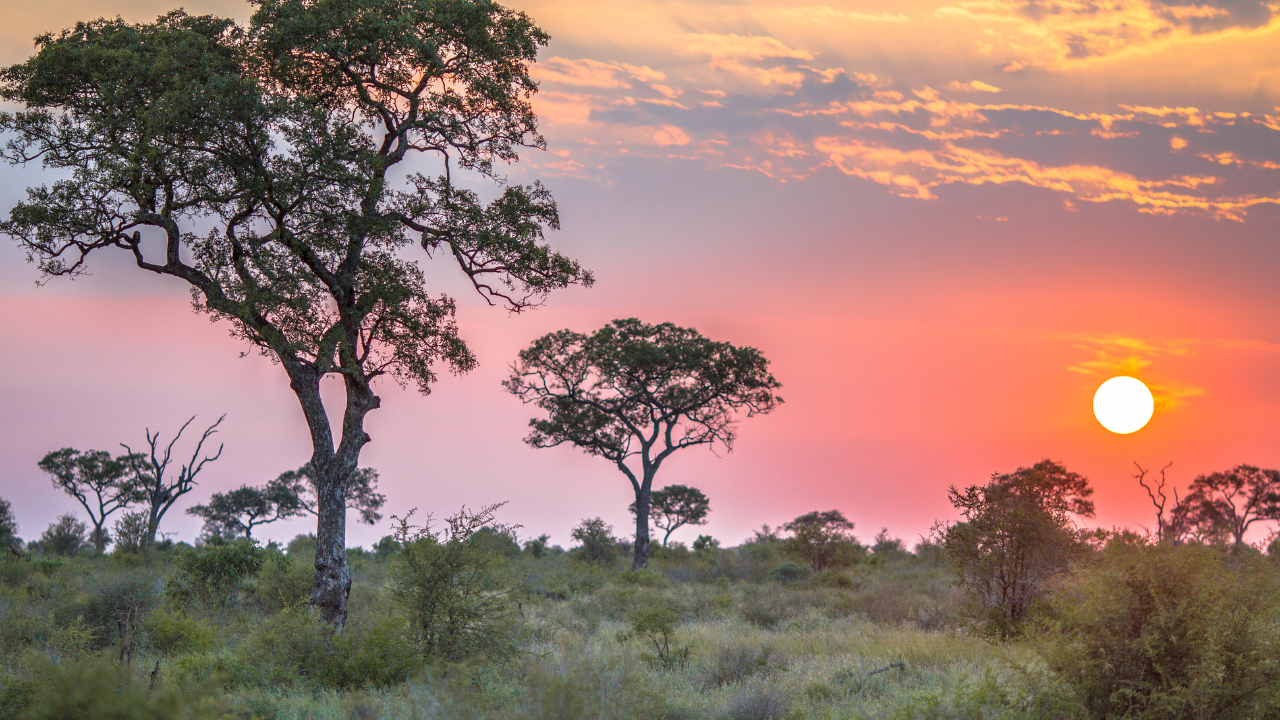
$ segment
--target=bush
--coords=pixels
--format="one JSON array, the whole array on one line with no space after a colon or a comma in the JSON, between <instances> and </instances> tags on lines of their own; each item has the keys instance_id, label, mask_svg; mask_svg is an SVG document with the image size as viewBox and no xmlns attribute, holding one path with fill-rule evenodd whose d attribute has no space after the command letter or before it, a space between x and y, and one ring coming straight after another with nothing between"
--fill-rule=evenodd
<instances>
[{"instance_id":1,"label":"bush","mask_svg":"<svg viewBox=\"0 0 1280 720\"><path fill-rule=\"evenodd\" d=\"M826 587L849 590L855 587L855 583L852 578L844 572L833 568L829 568L818 573L813 576L810 581L813 585L821 587Z\"/></svg>"},{"instance_id":2,"label":"bush","mask_svg":"<svg viewBox=\"0 0 1280 720\"><path fill-rule=\"evenodd\" d=\"M431 530L431 517L423 528L408 525L408 518L392 518L399 523L394 536L404 549L392 566L395 594L417 625L423 649L427 655L455 662L476 655L500 657L515 653L515 645L509 603L505 593L498 592L498 570L508 562L506 556L490 537L476 534L481 527L491 524L498 504L472 513L465 509L447 519L448 529L438 533ZM495 532L508 532L507 528L494 524Z\"/></svg>"},{"instance_id":3,"label":"bush","mask_svg":"<svg viewBox=\"0 0 1280 720\"><path fill-rule=\"evenodd\" d=\"M111 534L115 542L113 553L124 555L140 553L144 550L148 536L149 515L146 510L131 512L126 512L117 520Z\"/></svg>"},{"instance_id":4,"label":"bush","mask_svg":"<svg viewBox=\"0 0 1280 720\"><path fill-rule=\"evenodd\" d=\"M740 608L740 612L746 621L761 628L771 630L792 617L796 611L793 605L776 593L761 591L753 589L744 594L744 598Z\"/></svg>"},{"instance_id":5,"label":"bush","mask_svg":"<svg viewBox=\"0 0 1280 720\"><path fill-rule=\"evenodd\" d=\"M599 518L590 518L582 521L580 525L571 531L571 537L582 544L570 550L571 557L589 563L605 567L612 566L620 556L620 544L617 538L612 536L612 527Z\"/></svg>"},{"instance_id":6,"label":"bush","mask_svg":"<svg viewBox=\"0 0 1280 720\"><path fill-rule=\"evenodd\" d=\"M989 671L979 680L966 680L940 693L928 695L910 702L898 709L893 716L894 720L1068 720L1086 717L1079 703L1051 679L1042 677L1022 677L1013 682Z\"/></svg>"},{"instance_id":7,"label":"bush","mask_svg":"<svg viewBox=\"0 0 1280 720\"><path fill-rule=\"evenodd\" d=\"M618 635L620 640L638 639L647 647L652 647L653 653L643 652L642 657L653 669L666 670L682 669L687 664L690 653L690 647L671 646L676 636L675 626L681 616L671 602L662 600L652 599L635 608L628 614L632 631Z\"/></svg>"},{"instance_id":8,"label":"bush","mask_svg":"<svg viewBox=\"0 0 1280 720\"><path fill-rule=\"evenodd\" d=\"M256 539L241 538L227 543L206 547L200 550L181 552L176 560L179 570L170 580L170 594L179 599L194 599L208 605L235 606L247 580L259 572L266 559L267 551L257 545Z\"/></svg>"},{"instance_id":9,"label":"bush","mask_svg":"<svg viewBox=\"0 0 1280 720\"><path fill-rule=\"evenodd\" d=\"M132 656L143 637L142 631L145 618L157 599L156 577L147 571L131 571L109 577L104 584L81 599L77 607L67 610L68 614L72 613L94 632L96 648L102 648L113 644L118 645L121 658ZM59 618L65 622L71 617Z\"/></svg>"},{"instance_id":10,"label":"bush","mask_svg":"<svg viewBox=\"0 0 1280 720\"><path fill-rule=\"evenodd\" d=\"M824 512L814 511L798 517L782 526L786 530L792 532L792 536L783 541L787 552L803 561L816 572L833 567L848 567L856 563L866 552L851 533L855 525L836 509Z\"/></svg>"},{"instance_id":11,"label":"bush","mask_svg":"<svg viewBox=\"0 0 1280 720\"><path fill-rule=\"evenodd\" d=\"M268 553L256 577L253 590L254 595L272 611L276 611L285 607L297 606L307 602L314 580L314 565L292 556L285 555L277 551Z\"/></svg>"},{"instance_id":12,"label":"bush","mask_svg":"<svg viewBox=\"0 0 1280 720\"><path fill-rule=\"evenodd\" d=\"M777 654L774 648L768 645L753 646L749 645L730 645L719 650L704 678L704 684L710 688L717 688L739 682L757 674L772 674L786 669L786 664L781 656Z\"/></svg>"},{"instance_id":13,"label":"bush","mask_svg":"<svg viewBox=\"0 0 1280 720\"><path fill-rule=\"evenodd\" d=\"M242 661L236 664L236 683L266 686L289 685L297 681L307 685L350 690L371 687L383 687L402 683L422 665L420 649L412 637L412 628L405 618L384 614L365 622L350 621L340 635L334 635L332 627L305 609L287 608L256 627L244 647Z\"/></svg>"},{"instance_id":14,"label":"bush","mask_svg":"<svg viewBox=\"0 0 1280 720\"><path fill-rule=\"evenodd\" d=\"M0 553L7 554L17 554L21 552L24 543L18 536L19 528L12 510L11 505L7 500L0 498Z\"/></svg>"},{"instance_id":15,"label":"bush","mask_svg":"<svg viewBox=\"0 0 1280 720\"><path fill-rule=\"evenodd\" d=\"M725 716L726 720L774 720L786 715L790 707L788 699L778 691L773 689L754 689L741 694L732 701Z\"/></svg>"},{"instance_id":16,"label":"bush","mask_svg":"<svg viewBox=\"0 0 1280 720\"><path fill-rule=\"evenodd\" d=\"M28 720L163 720L197 720L222 716L216 704L204 688L184 690L169 682L143 682L136 679L127 667L116 667L107 657L90 657L61 665L51 664L44 668L24 718Z\"/></svg>"},{"instance_id":17,"label":"bush","mask_svg":"<svg viewBox=\"0 0 1280 720\"><path fill-rule=\"evenodd\" d=\"M59 517L57 522L50 524L46 531L41 536L39 544L42 551L61 556L72 556L85 544L87 536L87 526L73 515L69 513Z\"/></svg>"},{"instance_id":18,"label":"bush","mask_svg":"<svg viewBox=\"0 0 1280 720\"><path fill-rule=\"evenodd\" d=\"M191 651L204 651L212 648L215 642L214 630L201 620L194 618L179 610L157 609L149 614L145 621L144 626L150 640L151 647L164 654Z\"/></svg>"},{"instance_id":19,"label":"bush","mask_svg":"<svg viewBox=\"0 0 1280 720\"><path fill-rule=\"evenodd\" d=\"M795 563L788 562L779 565L770 572L771 579L785 584L802 580L806 578L810 573L809 569Z\"/></svg>"},{"instance_id":20,"label":"bush","mask_svg":"<svg viewBox=\"0 0 1280 720\"><path fill-rule=\"evenodd\" d=\"M1151 546L1130 542L1112 542L1106 547L1097 566L1079 572L1049 598L1053 621L1041 644L1049 664L1080 693L1091 715L1140 719L1210 717L1221 719L1271 717L1280 713L1280 604L1280 578L1266 559L1244 556L1229 558L1217 550L1195 546Z\"/></svg>"}]
</instances>

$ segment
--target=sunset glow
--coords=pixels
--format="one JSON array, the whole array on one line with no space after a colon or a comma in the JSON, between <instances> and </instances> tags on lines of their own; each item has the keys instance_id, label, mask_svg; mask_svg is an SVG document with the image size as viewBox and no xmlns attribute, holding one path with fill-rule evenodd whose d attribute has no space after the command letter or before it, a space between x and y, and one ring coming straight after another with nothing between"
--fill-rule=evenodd
<instances>
[{"instance_id":1,"label":"sunset glow","mask_svg":"<svg viewBox=\"0 0 1280 720\"><path fill-rule=\"evenodd\" d=\"M459 332L477 356L477 369L457 376L442 368L429 396L382 381L360 463L380 470L389 514L419 506L423 514L504 501L523 535L569 546L569 529L589 516L626 528L630 489L609 464L566 446L537 451L524 445L530 411L500 386L518 352L536 338L566 328L584 332L624 317L694 328L708 337L761 350L786 403L740 426L732 454L693 448L669 459L657 483L698 486L711 500L708 525L671 536L686 544L705 532L729 545L809 511L839 508L868 542L882 526L912 546L938 519L956 517L946 491L1052 458L1094 483L1098 527L1152 524L1149 498L1132 477L1133 463L1170 469L1170 487L1240 463L1280 468L1280 284L1280 15L1273 4L1228 2L955 0L744 0L740 2L511 0L552 37L530 72L540 85L532 101L547 150L521 148L520 161L503 169L511 183L542 182L556 198L561 226L546 241L596 274L596 285L553 292L544 307L513 315L487 304L443 254L430 260L413 244L404 255L420 263L429 294L456 300ZM13 241L0 237L0 329L7 342L0 368L0 496L10 499L27 538L75 506L35 466L42 454L65 446L116 451L158 427L168 436L192 414L210 422L224 413L225 454L166 521L181 539L193 539L201 525L181 510L243 483L262 483L307 461L312 443L282 368L192 310L186 286L139 270L124 251L95 254L87 277L44 283ZM176 7L246 20L252 7L241 0L61 0L6 9L0 60L6 66L30 57L33 38L99 15L146 22ZM33 164L0 167L0 215L55 175ZM285 539L314 528L314 520L296 519L265 527L264 538ZM390 530L351 523L350 543L370 545ZM443 170L422 161L407 170L433 176ZM342 396L335 378L322 386L327 398Z\"/></svg>"}]
</instances>

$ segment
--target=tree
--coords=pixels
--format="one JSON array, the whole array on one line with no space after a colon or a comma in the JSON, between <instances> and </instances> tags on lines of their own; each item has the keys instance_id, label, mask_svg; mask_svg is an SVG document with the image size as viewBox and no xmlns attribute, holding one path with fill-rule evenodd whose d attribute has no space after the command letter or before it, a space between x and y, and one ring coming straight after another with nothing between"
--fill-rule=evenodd
<instances>
[{"instance_id":1,"label":"tree","mask_svg":"<svg viewBox=\"0 0 1280 720\"><path fill-rule=\"evenodd\" d=\"M499 164L517 161L521 148L545 148L529 99L537 88L527 68L548 38L527 16L487 0L251 0L256 9L249 23L174 11L146 25L99 19L38 39L35 57L0 72L0 99L26 108L0 116L0 128L12 135L4 155L14 164L36 161L71 177L31 190L0 229L17 240L46 276L75 276L97 251L124 252L140 269L189 284L197 311L231 324L233 332L283 367L309 427L318 490L316 575L310 600L325 619L341 627L351 586L345 551L345 494L368 436L364 418L381 404L373 383L385 376L428 394L437 363L462 373L476 360L456 331L454 299L427 294L423 271L405 250L412 244L455 261L484 300L518 311L537 305L554 289L593 281L589 272L544 245L543 228L558 228L556 204L543 185L508 185L488 204L459 182L463 175L502 183ZM327 375L342 378L345 399L337 438L319 388ZM404 163L423 155L440 173L435 177L404 170Z\"/></svg>"},{"instance_id":2,"label":"tree","mask_svg":"<svg viewBox=\"0 0 1280 720\"><path fill-rule=\"evenodd\" d=\"M504 387L527 403L536 403L549 417L531 420L527 444L542 448L568 443L613 462L631 483L634 493L636 528L633 569L647 568L652 481L661 464L675 451L696 445L723 446L726 452L732 451L739 413L749 417L770 412L783 401L773 393L780 385L768 371L768 362L758 350L709 340L695 331L666 323L650 326L635 319L616 320L590 335L564 330L546 335L521 352Z\"/></svg>"},{"instance_id":3,"label":"tree","mask_svg":"<svg viewBox=\"0 0 1280 720\"><path fill-rule=\"evenodd\" d=\"M784 540L784 546L787 552L803 560L816 572L832 567L851 565L856 559L857 539L851 534L855 525L838 510L815 511L804 514L783 525L783 529L793 534Z\"/></svg>"},{"instance_id":4,"label":"tree","mask_svg":"<svg viewBox=\"0 0 1280 720\"><path fill-rule=\"evenodd\" d=\"M347 488L346 509L358 511L362 523L373 525L380 521L382 517L379 511L386 501L385 495L375 492L379 475L375 469L366 467L356 469L349 478ZM308 463L297 470L284 472L269 484L268 488L277 488L277 492L293 495L303 512L318 516L317 481L312 465Z\"/></svg>"},{"instance_id":5,"label":"tree","mask_svg":"<svg viewBox=\"0 0 1280 720\"><path fill-rule=\"evenodd\" d=\"M203 445L223 421L225 414L206 429L196 444L189 462L180 465L176 477L168 476L168 470L173 461L173 449L185 430L195 420L194 416L184 423L167 446L160 450L160 433L152 434L147 427L145 434L148 450L137 454L128 445L122 444L127 453L123 458L132 476L131 482L137 493L147 515L146 532L142 539L141 549L149 552L154 543L159 524L164 515L180 497L194 489L196 478L208 463L215 461L221 456L223 449L221 444L216 454L201 456Z\"/></svg>"},{"instance_id":6,"label":"tree","mask_svg":"<svg viewBox=\"0 0 1280 720\"><path fill-rule=\"evenodd\" d=\"M73 515L68 513L60 516L56 522L50 524L39 540L39 544L42 551L62 556L70 556L75 554L86 542L87 526Z\"/></svg>"},{"instance_id":7,"label":"tree","mask_svg":"<svg viewBox=\"0 0 1280 720\"><path fill-rule=\"evenodd\" d=\"M82 452L69 447L46 454L38 463L39 468L50 475L54 485L73 497L84 507L92 525L91 541L97 552L103 552L110 539L105 524L109 515L140 500L137 487L132 483L124 457L114 458L105 451L90 450Z\"/></svg>"},{"instance_id":8,"label":"tree","mask_svg":"<svg viewBox=\"0 0 1280 720\"><path fill-rule=\"evenodd\" d=\"M15 555L20 555L22 550L23 542L18 536L19 528L10 503L7 499L0 498L0 550L7 551Z\"/></svg>"},{"instance_id":9,"label":"tree","mask_svg":"<svg viewBox=\"0 0 1280 720\"><path fill-rule=\"evenodd\" d=\"M666 547L671 533L679 527L686 525L704 525L710 510L709 500L699 489L683 485L671 485L659 490L652 491L650 498L650 517L657 527L665 531L662 545ZM633 515L637 512L635 502L628 508Z\"/></svg>"},{"instance_id":10,"label":"tree","mask_svg":"<svg viewBox=\"0 0 1280 720\"><path fill-rule=\"evenodd\" d=\"M597 517L583 520L580 525L571 531L571 537L582 545L572 549L572 556L585 562L606 567L613 565L619 553L619 542L612 534L613 527Z\"/></svg>"},{"instance_id":11,"label":"tree","mask_svg":"<svg viewBox=\"0 0 1280 720\"><path fill-rule=\"evenodd\" d=\"M290 492L290 488L280 483L273 481L263 488L244 486L225 493L216 493L212 495L207 505L197 505L187 509L186 513L205 519L204 535L227 539L251 537L253 527L300 515L304 510L297 494Z\"/></svg>"},{"instance_id":12,"label":"tree","mask_svg":"<svg viewBox=\"0 0 1280 720\"><path fill-rule=\"evenodd\" d=\"M1244 536L1253 523L1280 519L1280 471L1241 464L1227 471L1198 476L1192 482L1184 502L1189 506L1193 522L1209 530L1209 535L1229 536L1237 548L1244 544Z\"/></svg>"},{"instance_id":13,"label":"tree","mask_svg":"<svg viewBox=\"0 0 1280 720\"><path fill-rule=\"evenodd\" d=\"M994 474L986 486L971 486L963 491L950 487L949 498L964 520L937 529L960 584L978 604L987 631L1003 639L1016 635L1031 604L1043 594L1046 581L1066 569L1072 560L1088 547L1085 532L1076 528L1070 516L1093 517L1093 503L1087 499L1093 492L1085 477L1068 471L1061 463L1044 460L1029 468L1021 468L1010 474Z\"/></svg>"}]
</instances>

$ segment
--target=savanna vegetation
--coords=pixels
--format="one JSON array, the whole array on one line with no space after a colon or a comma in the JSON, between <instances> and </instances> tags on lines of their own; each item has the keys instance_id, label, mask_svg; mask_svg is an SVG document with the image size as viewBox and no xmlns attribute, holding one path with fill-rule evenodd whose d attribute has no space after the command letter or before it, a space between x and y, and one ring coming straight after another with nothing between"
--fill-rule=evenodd
<instances>
[{"instance_id":1,"label":"savanna vegetation","mask_svg":"<svg viewBox=\"0 0 1280 720\"><path fill-rule=\"evenodd\" d=\"M532 113L530 65L548 36L526 15L485 0L256 0L249 24L174 11L149 24L100 19L38 38L34 57L0 72L0 99L20 109L0 114L10 163L41 162L61 179L31 190L0 225L47 277L79 275L98 254L123 253L141 270L188 284L195 306L282 367L313 440L310 461L267 482L214 493L187 510L205 522L195 543L175 542L160 526L222 451L212 449L221 418L196 437L192 418L166 441L150 430L122 453L66 448L47 453L38 465L87 515L65 514L28 542L8 502L0 501L0 720L224 718L641 719L920 718L1259 718L1280 716L1280 557L1249 542L1280 519L1280 473L1246 465L1196 478L1183 496L1138 468L1156 512L1155 531L1093 530L1089 480L1049 459L949 493L959 517L910 547L884 530L865 543L842 510L814 509L731 548L706 534L684 543L711 511L712 499L690 485L653 486L659 470L677 451L701 445L733 450L738 420L778 409L780 385L759 350L708 339L693 329L621 318L589 334L566 330L541 337L520 354L504 387L539 410L525 442L536 447L570 444L607 461L632 485L634 530L622 539L598 516L567 530L575 544L565 551L545 535L526 539L500 504L438 517L387 506L372 469L359 467L366 417L380 406L375 383L385 377L428 393L440 367L463 373L477 362L458 332L453 299L429 293L420 262L439 256L456 265L483 299L516 312L539 304L551 291L594 282L591 273L543 242L559 217L547 188L506 184L499 167L544 144ZM263 524L310 513L317 530L283 545L258 541ZM349 512L390 531L371 549L346 547ZM342 411L326 406L318 388L329 375L342 379ZM434 168L435 176L403 171L412 157ZM497 186L487 201L471 188L479 180Z\"/></svg>"}]
</instances>

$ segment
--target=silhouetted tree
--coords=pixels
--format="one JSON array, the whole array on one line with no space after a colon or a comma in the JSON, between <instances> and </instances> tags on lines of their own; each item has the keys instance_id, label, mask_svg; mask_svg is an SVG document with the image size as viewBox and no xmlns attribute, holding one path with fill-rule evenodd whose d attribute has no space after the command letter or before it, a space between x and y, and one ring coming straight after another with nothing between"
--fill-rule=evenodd
<instances>
[{"instance_id":1,"label":"silhouetted tree","mask_svg":"<svg viewBox=\"0 0 1280 720\"><path fill-rule=\"evenodd\" d=\"M90 539L97 552L103 552L110 539L104 523L111 514L141 500L139 490L132 481L125 458L113 458L108 452L93 450L83 452L70 448L64 448L46 454L38 463L39 468L50 475L54 485L76 499L85 509L93 528Z\"/></svg>"},{"instance_id":2,"label":"silhouetted tree","mask_svg":"<svg viewBox=\"0 0 1280 720\"><path fill-rule=\"evenodd\" d=\"M937 528L960 585L968 591L985 614L986 630L1003 639L1019 633L1022 621L1033 601L1043 593L1046 581L1066 569L1071 561L1087 549L1087 533L1075 527L1070 516L1093 517L1093 503L1087 499L1093 492L1086 479L1054 461L1044 460L1029 468L1022 468L1011 474L994 474L986 486L971 486L962 492L951 486L948 496L961 514L963 521Z\"/></svg>"},{"instance_id":3,"label":"silhouetted tree","mask_svg":"<svg viewBox=\"0 0 1280 720\"><path fill-rule=\"evenodd\" d=\"M361 522L371 525L376 524L382 517L379 511L386 501L385 496L375 491L380 474L374 469L366 467L356 469L349 478L346 501L346 507L359 513ZM302 511L318 516L317 481L312 465L308 463L297 470L284 472L269 484L269 488L277 488L277 492L290 494L294 496Z\"/></svg>"},{"instance_id":4,"label":"silhouetted tree","mask_svg":"<svg viewBox=\"0 0 1280 720\"><path fill-rule=\"evenodd\" d=\"M659 490L652 491L650 498L650 517L656 526L666 532L661 544L666 548L671 532L684 525L704 525L710 510L709 500L699 489L683 485L671 485ZM637 512L634 501L628 508L633 515Z\"/></svg>"},{"instance_id":5,"label":"silhouetted tree","mask_svg":"<svg viewBox=\"0 0 1280 720\"><path fill-rule=\"evenodd\" d=\"M40 549L45 552L63 556L72 556L86 543L87 526L71 513L60 515L56 522L50 524L39 540Z\"/></svg>"},{"instance_id":6,"label":"silhouetted tree","mask_svg":"<svg viewBox=\"0 0 1280 720\"><path fill-rule=\"evenodd\" d=\"M147 531L141 542L141 549L149 551L154 543L160 521L178 498L194 489L196 477L208 463L215 461L221 456L224 447L220 445L216 454L201 456L203 445L224 419L224 415L206 429L196 444L189 462L180 464L176 477L169 474L170 465L174 462L173 449L185 430L195 420L194 416L182 425L169 444L161 448L159 432L152 434L147 427L145 434L148 447L147 452L135 453L128 445L121 443L128 453L122 459L128 465L132 483L147 514Z\"/></svg>"},{"instance_id":7,"label":"silhouetted tree","mask_svg":"<svg viewBox=\"0 0 1280 720\"><path fill-rule=\"evenodd\" d=\"M0 73L0 99L26 109L0 116L0 127L10 139L4 156L14 164L39 160L65 177L49 187L31 188L0 229L15 239L46 275L77 275L95 251L119 250L144 270L189 284L197 310L231 323L234 333L281 364L308 423L318 484L316 574L310 600L326 621L343 624L351 581L346 561L345 512L348 483L367 441L364 418L381 404L372 383L385 376L428 393L436 362L462 373L476 362L457 332L454 300L426 293L424 272L405 250L412 244L455 261L485 301L517 311L538 304L552 289L592 281L589 273L543 244L543 227L559 227L555 204L545 187L509 185L487 205L456 173L503 182L497 167L517 160L521 148L544 148L529 98L538 89L527 68L548 38L526 15L486 0L419 2L376 0L255 0L250 23L174 11L149 24L100 19L38 40L36 56ZM341 377L346 397L336 438L319 387L326 376ZM434 178L412 171L433 159L440 174Z\"/></svg>"},{"instance_id":8,"label":"silhouetted tree","mask_svg":"<svg viewBox=\"0 0 1280 720\"><path fill-rule=\"evenodd\" d=\"M583 520L581 524L571 531L571 537L582 545L572 550L573 557L591 563L603 566L611 566L618 555L619 542L612 534L613 528L598 517Z\"/></svg>"},{"instance_id":9,"label":"silhouetted tree","mask_svg":"<svg viewBox=\"0 0 1280 720\"><path fill-rule=\"evenodd\" d=\"M205 520L204 532L205 536L231 539L240 537L251 538L253 527L300 515L305 511L297 494L288 486L274 480L261 488L244 486L225 493L216 493L212 495L207 505L195 505L185 512Z\"/></svg>"},{"instance_id":10,"label":"silhouetted tree","mask_svg":"<svg viewBox=\"0 0 1280 720\"><path fill-rule=\"evenodd\" d=\"M1227 471L1198 476L1191 484L1185 502L1189 506L1192 520L1204 530L1204 535L1228 537L1236 546L1244 545L1244 537L1251 525L1260 522L1280 519L1280 471L1241 464Z\"/></svg>"},{"instance_id":11,"label":"silhouetted tree","mask_svg":"<svg viewBox=\"0 0 1280 720\"><path fill-rule=\"evenodd\" d=\"M18 537L19 527L13 512L10 502L0 497L0 550L20 556L23 544L22 540Z\"/></svg>"},{"instance_id":12,"label":"silhouetted tree","mask_svg":"<svg viewBox=\"0 0 1280 720\"><path fill-rule=\"evenodd\" d=\"M504 387L527 403L536 403L549 417L530 421L531 432L525 442L537 448L568 443L613 462L631 483L634 493L636 528L633 569L647 567L651 491L654 475L673 452L690 446L719 444L731 452L739 413L748 417L772 411L782 400L773 393L780 385L768 371L768 362L757 349L708 340L694 330L667 323L652 326L635 319L616 320L590 335L564 330L544 336L522 351ZM627 464L634 459L639 461L634 469Z\"/></svg>"},{"instance_id":13,"label":"silhouetted tree","mask_svg":"<svg viewBox=\"0 0 1280 720\"><path fill-rule=\"evenodd\" d=\"M806 513L783 525L783 529L793 534L783 541L786 551L804 561L816 572L832 567L847 566L855 562L859 547L852 533L854 526L839 510Z\"/></svg>"}]
</instances>

